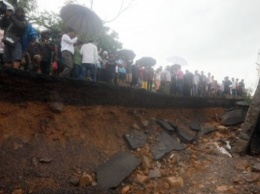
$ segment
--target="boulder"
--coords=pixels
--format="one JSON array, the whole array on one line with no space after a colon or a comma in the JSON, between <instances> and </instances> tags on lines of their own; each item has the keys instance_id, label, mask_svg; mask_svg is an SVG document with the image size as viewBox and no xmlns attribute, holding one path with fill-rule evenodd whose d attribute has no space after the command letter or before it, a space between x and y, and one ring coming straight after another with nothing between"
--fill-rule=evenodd
<instances>
[{"instance_id":1,"label":"boulder","mask_svg":"<svg viewBox=\"0 0 260 194\"><path fill-rule=\"evenodd\" d=\"M229 111L223 114L221 118L221 124L225 126L230 126L240 124L244 122L246 114L245 113L242 109L236 109Z\"/></svg>"}]
</instances>

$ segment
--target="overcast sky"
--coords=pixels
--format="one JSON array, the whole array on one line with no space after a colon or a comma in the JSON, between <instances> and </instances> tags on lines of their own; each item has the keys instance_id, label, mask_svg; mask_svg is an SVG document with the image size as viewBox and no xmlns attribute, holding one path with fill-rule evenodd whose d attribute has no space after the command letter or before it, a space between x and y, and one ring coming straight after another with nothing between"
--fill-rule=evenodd
<instances>
[{"instance_id":1,"label":"overcast sky","mask_svg":"<svg viewBox=\"0 0 260 194\"><path fill-rule=\"evenodd\" d=\"M131 49L137 54L136 59L146 56L154 57L157 61L158 66L164 66L169 65L166 59L171 56L180 56L184 58L188 61L189 65L183 67L183 70L189 69L190 71L199 70L203 70L206 75L209 71L220 81L226 76L245 79L246 87L255 87L257 83L257 67L256 63L260 46L260 0L174 0L135 0L131 7L127 10L114 21L105 24L119 33L119 39L123 44L124 48ZM105 21L111 20L118 12L122 0L94 0L93 10ZM65 0L58 0L52 1L51 5L47 5L46 0L38 0L39 10L45 9L59 12L62 5L64 5ZM89 6L89 1L78 0L79 3ZM125 5L131 0L125 0Z\"/></svg>"}]
</instances>

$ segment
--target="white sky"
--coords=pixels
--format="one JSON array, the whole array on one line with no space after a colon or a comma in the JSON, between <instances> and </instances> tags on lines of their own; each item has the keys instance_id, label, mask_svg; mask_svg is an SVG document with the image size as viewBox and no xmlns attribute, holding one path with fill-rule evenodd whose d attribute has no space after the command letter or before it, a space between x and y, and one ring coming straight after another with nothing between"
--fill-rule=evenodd
<instances>
[{"instance_id":1,"label":"white sky","mask_svg":"<svg viewBox=\"0 0 260 194\"><path fill-rule=\"evenodd\" d=\"M154 0L135 0L131 7L114 21L106 24L109 27L119 33L119 39L123 44L123 48L131 49L137 54L136 59L146 56L150 56L156 59L158 66L163 66L170 65L165 59L171 56L180 56L184 58L188 61L189 65L183 67L183 70L189 69L192 73L196 69L200 71L202 70L206 73L211 72L219 82L226 76L242 79L244 79L247 87L255 88L257 81L257 67L256 63L260 44L260 0ZM122 0L94 0L93 10L105 21L110 20L117 14ZM64 4L65 0L58 0L52 1L50 5L44 0L38 0L39 10L51 10L59 13L60 9ZM84 4L89 7L89 0L78 0L79 4ZM125 0L125 5L131 0Z\"/></svg>"}]
</instances>

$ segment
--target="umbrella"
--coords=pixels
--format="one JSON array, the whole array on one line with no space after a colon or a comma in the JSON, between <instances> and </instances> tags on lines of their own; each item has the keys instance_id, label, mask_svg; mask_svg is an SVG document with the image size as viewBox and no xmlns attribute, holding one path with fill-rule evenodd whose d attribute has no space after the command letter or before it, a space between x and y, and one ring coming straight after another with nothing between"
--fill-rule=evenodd
<instances>
[{"instance_id":1,"label":"umbrella","mask_svg":"<svg viewBox=\"0 0 260 194\"><path fill-rule=\"evenodd\" d=\"M75 4L69 4L61 8L60 15L62 19L67 25L69 27L80 33L85 33L91 36L95 35L101 31L103 26L102 21L96 13L95 13L91 10L83 6Z\"/></svg>"},{"instance_id":2,"label":"umbrella","mask_svg":"<svg viewBox=\"0 0 260 194\"><path fill-rule=\"evenodd\" d=\"M117 55L120 57L118 58L123 57L129 59L134 59L136 55L132 50L126 49L122 49L117 51Z\"/></svg>"},{"instance_id":3,"label":"umbrella","mask_svg":"<svg viewBox=\"0 0 260 194\"><path fill-rule=\"evenodd\" d=\"M171 62L173 65L177 65L184 66L188 65L188 64L187 60L179 56L173 56L168 58L167 57L167 61Z\"/></svg>"},{"instance_id":4,"label":"umbrella","mask_svg":"<svg viewBox=\"0 0 260 194\"><path fill-rule=\"evenodd\" d=\"M137 61L139 62L139 63L144 66L154 66L156 64L156 60L154 58L150 57L143 57Z\"/></svg>"}]
</instances>

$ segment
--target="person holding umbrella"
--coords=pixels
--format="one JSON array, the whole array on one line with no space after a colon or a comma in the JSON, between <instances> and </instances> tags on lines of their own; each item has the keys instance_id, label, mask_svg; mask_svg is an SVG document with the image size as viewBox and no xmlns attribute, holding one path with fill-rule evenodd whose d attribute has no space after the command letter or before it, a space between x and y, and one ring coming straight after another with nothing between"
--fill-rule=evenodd
<instances>
[{"instance_id":1,"label":"person holding umbrella","mask_svg":"<svg viewBox=\"0 0 260 194\"><path fill-rule=\"evenodd\" d=\"M78 40L78 39L75 35L74 29L68 28L67 33L62 35L61 42L61 52L63 61L64 69L59 75L61 76L59 77L69 77L73 67L73 61L74 49L74 45Z\"/></svg>"},{"instance_id":2,"label":"person holding umbrella","mask_svg":"<svg viewBox=\"0 0 260 194\"><path fill-rule=\"evenodd\" d=\"M5 32L2 41L5 45L5 47L3 55L3 59L5 63L6 66L12 67L18 69L20 68L20 64L23 57L22 44L22 38L25 32L26 27L28 23L26 20L25 13L24 9L21 7L17 7L13 15L13 10L6 10L0 21L0 28L4 30Z\"/></svg>"}]
</instances>

